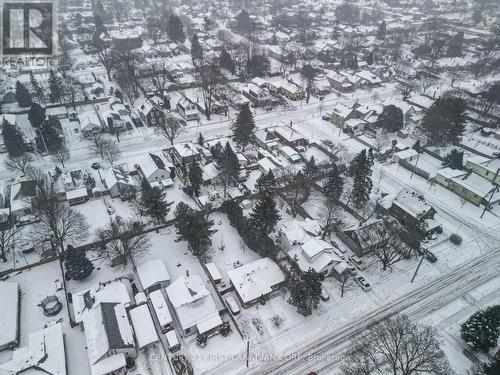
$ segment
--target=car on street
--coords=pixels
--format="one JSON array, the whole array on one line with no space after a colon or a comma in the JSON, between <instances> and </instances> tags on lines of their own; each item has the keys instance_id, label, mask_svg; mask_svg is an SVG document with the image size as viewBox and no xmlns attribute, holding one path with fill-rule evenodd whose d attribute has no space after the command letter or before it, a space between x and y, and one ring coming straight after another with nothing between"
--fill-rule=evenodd
<instances>
[{"instance_id":1,"label":"car on street","mask_svg":"<svg viewBox=\"0 0 500 375\"><path fill-rule=\"evenodd\" d=\"M355 255L353 255L349 257L349 259L356 268L361 271L365 269L366 268L365 265L361 259L359 259L359 257Z\"/></svg>"},{"instance_id":2,"label":"car on street","mask_svg":"<svg viewBox=\"0 0 500 375\"><path fill-rule=\"evenodd\" d=\"M430 262L431 263L436 263L438 259L432 252L428 251L427 251L425 255L426 260Z\"/></svg>"},{"instance_id":3,"label":"car on street","mask_svg":"<svg viewBox=\"0 0 500 375\"><path fill-rule=\"evenodd\" d=\"M371 290L371 286L362 276L359 276L355 277L355 279L358 284L362 289L363 291L367 292Z\"/></svg>"},{"instance_id":4,"label":"car on street","mask_svg":"<svg viewBox=\"0 0 500 375\"><path fill-rule=\"evenodd\" d=\"M321 292L320 297L322 301L327 301L331 298L330 297L326 291L325 292L324 288L321 288Z\"/></svg>"}]
</instances>

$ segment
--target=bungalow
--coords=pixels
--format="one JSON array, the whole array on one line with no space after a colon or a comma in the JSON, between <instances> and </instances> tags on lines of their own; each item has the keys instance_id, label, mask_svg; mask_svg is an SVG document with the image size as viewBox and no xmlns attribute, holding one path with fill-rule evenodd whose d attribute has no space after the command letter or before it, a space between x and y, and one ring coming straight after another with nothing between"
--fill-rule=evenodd
<instances>
[{"instance_id":1,"label":"bungalow","mask_svg":"<svg viewBox=\"0 0 500 375\"><path fill-rule=\"evenodd\" d=\"M365 129L366 121L356 118L350 118L344 122L343 128L344 132L351 134L356 135L362 134L363 130Z\"/></svg>"},{"instance_id":2,"label":"bungalow","mask_svg":"<svg viewBox=\"0 0 500 375\"><path fill-rule=\"evenodd\" d=\"M324 277L332 275L338 278L347 270L347 266L345 263L335 252L332 245L323 240L316 238L312 238L301 245L294 248L287 253L288 257L298 266L301 272L306 272L311 269L315 271L319 274Z\"/></svg>"},{"instance_id":3,"label":"bungalow","mask_svg":"<svg viewBox=\"0 0 500 375\"><path fill-rule=\"evenodd\" d=\"M480 156L475 156L468 159L465 164L465 168L470 170L480 176L485 178L493 183L500 185L500 159L490 159Z\"/></svg>"},{"instance_id":4,"label":"bungalow","mask_svg":"<svg viewBox=\"0 0 500 375\"><path fill-rule=\"evenodd\" d=\"M260 147L268 151L273 151L278 149L278 138L275 133L266 129L256 130L254 137L256 144Z\"/></svg>"},{"instance_id":5,"label":"bungalow","mask_svg":"<svg viewBox=\"0 0 500 375\"><path fill-rule=\"evenodd\" d=\"M393 158L394 161L400 164L405 163L414 163L417 159L419 157L419 153L416 150L412 149L407 149L394 153Z\"/></svg>"},{"instance_id":6,"label":"bungalow","mask_svg":"<svg viewBox=\"0 0 500 375\"><path fill-rule=\"evenodd\" d=\"M79 116L80 129L83 136L86 137L92 134L97 134L102 132L103 128L101 124L101 121L97 115L93 112L85 112L84 114Z\"/></svg>"},{"instance_id":7,"label":"bungalow","mask_svg":"<svg viewBox=\"0 0 500 375\"><path fill-rule=\"evenodd\" d=\"M139 172L141 176L145 180L150 183L157 182L165 180L170 179L170 170L160 156L152 153L148 153L136 161L134 166Z\"/></svg>"},{"instance_id":8,"label":"bungalow","mask_svg":"<svg viewBox=\"0 0 500 375\"><path fill-rule=\"evenodd\" d=\"M194 334L212 334L217 332L222 323L218 309L211 294L203 282L200 276L195 275L189 276L181 276L166 288L166 292L180 326L183 336L188 336Z\"/></svg>"},{"instance_id":9,"label":"bungalow","mask_svg":"<svg viewBox=\"0 0 500 375\"><path fill-rule=\"evenodd\" d=\"M120 303L102 302L93 307L86 316L83 324L85 333L87 347L87 351L92 375L105 375L119 370L125 367L128 358L133 359L137 357L137 352L135 346L133 332L124 305Z\"/></svg>"},{"instance_id":10,"label":"bungalow","mask_svg":"<svg viewBox=\"0 0 500 375\"><path fill-rule=\"evenodd\" d=\"M303 135L291 126L281 126L273 129L275 134L283 145L295 147L302 147L308 145L308 139Z\"/></svg>"},{"instance_id":11,"label":"bungalow","mask_svg":"<svg viewBox=\"0 0 500 375\"><path fill-rule=\"evenodd\" d=\"M249 85L241 89L241 94L248 99L249 99L253 106L258 107L262 107L272 105L274 101L273 97L269 93L265 88L261 88L253 84L249 84Z\"/></svg>"},{"instance_id":12,"label":"bungalow","mask_svg":"<svg viewBox=\"0 0 500 375\"><path fill-rule=\"evenodd\" d=\"M379 246L383 246L386 239L380 235L384 230L384 224L383 220L371 220L359 225L347 228L340 235L341 238L346 245L358 256L363 256Z\"/></svg>"},{"instance_id":13,"label":"bungalow","mask_svg":"<svg viewBox=\"0 0 500 375\"><path fill-rule=\"evenodd\" d=\"M59 322L37 331L31 332L29 335L26 346L16 350L11 354L12 359L4 363L0 364L0 373L5 375L30 374L67 375L66 360L66 356L62 324ZM2 322L2 330L8 327L6 322Z\"/></svg>"},{"instance_id":14,"label":"bungalow","mask_svg":"<svg viewBox=\"0 0 500 375\"><path fill-rule=\"evenodd\" d=\"M279 150L280 154L284 156L288 161L295 164L296 163L300 162L302 159L301 155L299 153L289 146L284 146Z\"/></svg>"},{"instance_id":15,"label":"bungalow","mask_svg":"<svg viewBox=\"0 0 500 375\"><path fill-rule=\"evenodd\" d=\"M500 203L499 187L488 180L475 173L448 168L444 168L436 172L435 181L460 196L464 199L478 206L482 204L489 205Z\"/></svg>"},{"instance_id":16,"label":"bungalow","mask_svg":"<svg viewBox=\"0 0 500 375\"><path fill-rule=\"evenodd\" d=\"M430 107L434 102L434 100L422 95L416 95L405 100L409 103L419 108L424 111L430 108Z\"/></svg>"},{"instance_id":17,"label":"bungalow","mask_svg":"<svg viewBox=\"0 0 500 375\"><path fill-rule=\"evenodd\" d=\"M119 169L115 168L109 168L104 174L104 182L109 193L112 198L119 197L125 198L130 194L136 191L136 186L132 178L129 174L124 172Z\"/></svg>"},{"instance_id":18,"label":"bungalow","mask_svg":"<svg viewBox=\"0 0 500 375\"><path fill-rule=\"evenodd\" d=\"M374 87L380 87L382 82L381 79L368 70L362 70L354 74L365 82L367 86Z\"/></svg>"},{"instance_id":19,"label":"bungalow","mask_svg":"<svg viewBox=\"0 0 500 375\"><path fill-rule=\"evenodd\" d=\"M199 115L196 104L194 103L190 100L185 97L183 97L178 101L177 106L177 110L184 120L188 121L195 120L199 120Z\"/></svg>"},{"instance_id":20,"label":"bungalow","mask_svg":"<svg viewBox=\"0 0 500 375\"><path fill-rule=\"evenodd\" d=\"M277 264L270 259L266 257L254 261L237 268L227 271L227 273L241 303L243 307L248 307L256 303L260 302L264 303L265 301L270 299L271 295L279 289L285 283L285 276Z\"/></svg>"},{"instance_id":21,"label":"bungalow","mask_svg":"<svg viewBox=\"0 0 500 375\"><path fill-rule=\"evenodd\" d=\"M322 231L321 227L317 221L307 218L303 221L293 219L282 224L278 232L278 242L281 247L286 253L294 247L303 244L313 237L318 237L321 235Z\"/></svg>"},{"instance_id":22,"label":"bungalow","mask_svg":"<svg viewBox=\"0 0 500 375\"><path fill-rule=\"evenodd\" d=\"M303 99L305 95L304 90L295 84L291 82L282 79L279 83L278 86L278 92L286 97L291 100L295 101Z\"/></svg>"}]
</instances>

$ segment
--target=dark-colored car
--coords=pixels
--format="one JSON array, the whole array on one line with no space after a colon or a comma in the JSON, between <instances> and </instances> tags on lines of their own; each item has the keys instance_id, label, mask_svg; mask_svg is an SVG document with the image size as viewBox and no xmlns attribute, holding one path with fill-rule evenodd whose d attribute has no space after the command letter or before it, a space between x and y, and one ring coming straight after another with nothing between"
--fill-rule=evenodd
<instances>
[{"instance_id":1,"label":"dark-colored car","mask_svg":"<svg viewBox=\"0 0 500 375\"><path fill-rule=\"evenodd\" d=\"M433 252L427 251L425 256L426 260L427 260L432 263L433 263L437 262L438 258L432 253Z\"/></svg>"}]
</instances>

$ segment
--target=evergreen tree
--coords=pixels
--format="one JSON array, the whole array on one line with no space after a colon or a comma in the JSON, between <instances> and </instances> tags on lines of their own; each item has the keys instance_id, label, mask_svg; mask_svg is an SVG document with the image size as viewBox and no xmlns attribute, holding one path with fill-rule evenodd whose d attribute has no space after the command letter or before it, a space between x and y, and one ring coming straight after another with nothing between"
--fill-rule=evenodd
<instances>
[{"instance_id":1,"label":"evergreen tree","mask_svg":"<svg viewBox=\"0 0 500 375\"><path fill-rule=\"evenodd\" d=\"M258 195L268 194L269 195L273 197L274 197L276 190L276 180L274 174L271 169L266 173L262 173L259 177L256 182L255 188Z\"/></svg>"},{"instance_id":2,"label":"evergreen tree","mask_svg":"<svg viewBox=\"0 0 500 375\"><path fill-rule=\"evenodd\" d=\"M49 153L54 154L61 150L63 146L63 140L56 130L51 121L44 121L42 125L38 127L36 138L35 140L37 145L37 147L40 151Z\"/></svg>"},{"instance_id":3,"label":"evergreen tree","mask_svg":"<svg viewBox=\"0 0 500 375\"><path fill-rule=\"evenodd\" d=\"M72 280L81 281L88 278L94 269L93 263L86 257L86 252L82 249L76 249L72 246L68 245L65 255L64 263L65 269L65 276L66 280Z\"/></svg>"},{"instance_id":4,"label":"evergreen tree","mask_svg":"<svg viewBox=\"0 0 500 375\"><path fill-rule=\"evenodd\" d=\"M4 121L2 128L2 132L3 142L7 150L10 157L18 157L22 155L26 152L26 148L23 137L22 133L19 128L13 125L6 121Z\"/></svg>"},{"instance_id":5,"label":"evergreen tree","mask_svg":"<svg viewBox=\"0 0 500 375\"><path fill-rule=\"evenodd\" d=\"M377 39L382 40L384 40L386 37L386 24L384 20L380 23L377 33Z\"/></svg>"},{"instance_id":6,"label":"evergreen tree","mask_svg":"<svg viewBox=\"0 0 500 375\"><path fill-rule=\"evenodd\" d=\"M302 170L303 175L308 179L312 180L315 176L317 176L319 172L319 168L316 163L314 156L311 156L311 158L305 162L304 166Z\"/></svg>"},{"instance_id":7,"label":"evergreen tree","mask_svg":"<svg viewBox=\"0 0 500 375\"><path fill-rule=\"evenodd\" d=\"M496 375L500 374L500 359L496 358L493 358L491 362L483 365L481 371L482 369L481 375Z\"/></svg>"},{"instance_id":8,"label":"evergreen tree","mask_svg":"<svg viewBox=\"0 0 500 375\"><path fill-rule=\"evenodd\" d=\"M420 140L417 140L413 146L412 145L412 149L418 152L419 154L421 151L421 144Z\"/></svg>"},{"instance_id":9,"label":"evergreen tree","mask_svg":"<svg viewBox=\"0 0 500 375\"><path fill-rule=\"evenodd\" d=\"M255 28L254 22L251 19L247 11L243 9L237 16L236 19L236 31L241 34L249 34L253 32Z\"/></svg>"},{"instance_id":10,"label":"evergreen tree","mask_svg":"<svg viewBox=\"0 0 500 375\"><path fill-rule=\"evenodd\" d=\"M260 76L265 76L269 72L270 68L270 62L269 58L265 55L256 53L253 53L247 61L246 66L247 74L249 78L252 78Z\"/></svg>"},{"instance_id":11,"label":"evergreen tree","mask_svg":"<svg viewBox=\"0 0 500 375\"><path fill-rule=\"evenodd\" d=\"M228 51L224 48L223 48L220 55L219 59L219 63L221 67L227 70L233 74L235 73L236 69L235 63L234 62L231 56Z\"/></svg>"},{"instance_id":12,"label":"evergreen tree","mask_svg":"<svg viewBox=\"0 0 500 375\"><path fill-rule=\"evenodd\" d=\"M231 179L237 179L239 171L239 163L236 155L230 145L228 141L221 153L219 162L219 166L221 170L221 174L224 179L224 197L226 197L227 189L228 184Z\"/></svg>"},{"instance_id":13,"label":"evergreen tree","mask_svg":"<svg viewBox=\"0 0 500 375\"><path fill-rule=\"evenodd\" d=\"M203 146L205 141L205 140L201 132L200 131L197 141L198 145Z\"/></svg>"},{"instance_id":14,"label":"evergreen tree","mask_svg":"<svg viewBox=\"0 0 500 375\"><path fill-rule=\"evenodd\" d=\"M311 314L313 309L317 309L320 300L321 290L321 286L320 277L318 273L311 269L300 276L296 275L290 279L288 286L290 293L289 303L297 307L297 311L302 315L307 316Z\"/></svg>"},{"instance_id":15,"label":"evergreen tree","mask_svg":"<svg viewBox=\"0 0 500 375\"><path fill-rule=\"evenodd\" d=\"M443 161L442 166L445 167L449 167L449 168L458 170L463 169L463 158L464 154L463 150L461 153L458 149L453 149L446 155Z\"/></svg>"},{"instance_id":16,"label":"evergreen tree","mask_svg":"<svg viewBox=\"0 0 500 375\"><path fill-rule=\"evenodd\" d=\"M348 172L353 179L353 184L352 199L356 208L359 209L363 207L369 200L369 199L373 184L371 180L372 171L370 162L367 156L366 149L363 149L352 161Z\"/></svg>"},{"instance_id":17,"label":"evergreen tree","mask_svg":"<svg viewBox=\"0 0 500 375\"><path fill-rule=\"evenodd\" d=\"M251 214L250 213L252 226L258 231L259 234L263 234L268 235L273 232L277 224L280 219L280 216L276 206L276 203L272 195L268 194L261 194L258 199L255 206Z\"/></svg>"},{"instance_id":18,"label":"evergreen tree","mask_svg":"<svg viewBox=\"0 0 500 375\"><path fill-rule=\"evenodd\" d=\"M342 177L339 172L338 168L336 164L334 164L328 180L324 183L322 191L323 195L328 199L333 199L334 201L338 201L342 195L344 187L344 182Z\"/></svg>"},{"instance_id":19,"label":"evergreen tree","mask_svg":"<svg viewBox=\"0 0 500 375\"><path fill-rule=\"evenodd\" d=\"M30 107L32 102L31 94L30 93L22 83L16 80L15 96L19 106L20 107L24 108L25 107Z\"/></svg>"},{"instance_id":20,"label":"evergreen tree","mask_svg":"<svg viewBox=\"0 0 500 375\"><path fill-rule=\"evenodd\" d=\"M45 109L41 107L38 103L32 103L32 104L29 111L28 112L28 119L30 122L32 127L37 128L39 128L45 121Z\"/></svg>"},{"instance_id":21,"label":"evergreen tree","mask_svg":"<svg viewBox=\"0 0 500 375\"><path fill-rule=\"evenodd\" d=\"M191 41L191 55L193 63L194 64L197 62L202 63L203 59L203 50L201 47L197 34L195 33L192 38Z\"/></svg>"},{"instance_id":22,"label":"evergreen tree","mask_svg":"<svg viewBox=\"0 0 500 375\"><path fill-rule=\"evenodd\" d=\"M52 103L60 102L63 96L64 91L61 79L58 76L53 70L50 70L48 82L49 86L49 101Z\"/></svg>"},{"instance_id":23,"label":"evergreen tree","mask_svg":"<svg viewBox=\"0 0 500 375\"><path fill-rule=\"evenodd\" d=\"M495 306L491 306L484 310L480 310L476 312L466 321L461 325L461 335L462 339L471 345L476 350L480 350L487 353L489 350L497 345L497 340L500 334L500 305Z\"/></svg>"},{"instance_id":24,"label":"evergreen tree","mask_svg":"<svg viewBox=\"0 0 500 375\"><path fill-rule=\"evenodd\" d=\"M367 58L367 65L371 66L372 64L373 66L374 60L374 53L375 52L371 51Z\"/></svg>"},{"instance_id":25,"label":"evergreen tree","mask_svg":"<svg viewBox=\"0 0 500 375\"><path fill-rule=\"evenodd\" d=\"M447 96L438 99L434 102L426 113L423 119L422 125L428 136L430 142L436 144L445 144L457 142L464 132L467 112L465 110L466 104L464 100L456 97Z\"/></svg>"},{"instance_id":26,"label":"evergreen tree","mask_svg":"<svg viewBox=\"0 0 500 375\"><path fill-rule=\"evenodd\" d=\"M255 122L251 111L248 102L242 105L235 122L233 125L233 138L236 143L244 150L247 145L253 141L255 128Z\"/></svg>"},{"instance_id":27,"label":"evergreen tree","mask_svg":"<svg viewBox=\"0 0 500 375\"><path fill-rule=\"evenodd\" d=\"M383 110L380 114L377 119L377 126L381 127L391 133L395 133L403 128L404 120L403 113L400 108L393 105L388 105L383 108Z\"/></svg>"},{"instance_id":28,"label":"evergreen tree","mask_svg":"<svg viewBox=\"0 0 500 375\"><path fill-rule=\"evenodd\" d=\"M36 99L38 103L45 103L45 92L43 88L36 79L32 71L30 71L30 82L32 97Z\"/></svg>"},{"instance_id":29,"label":"evergreen tree","mask_svg":"<svg viewBox=\"0 0 500 375\"><path fill-rule=\"evenodd\" d=\"M155 220L159 224L165 221L165 217L167 216L170 211L173 202L167 202L166 198L166 194L163 190L158 187L149 187L148 189L143 189L141 197L140 204L143 210L144 214Z\"/></svg>"},{"instance_id":30,"label":"evergreen tree","mask_svg":"<svg viewBox=\"0 0 500 375\"><path fill-rule=\"evenodd\" d=\"M179 17L172 14L169 19L168 21L166 30L168 38L175 42L182 43L184 43L186 38L183 25Z\"/></svg>"},{"instance_id":31,"label":"evergreen tree","mask_svg":"<svg viewBox=\"0 0 500 375\"><path fill-rule=\"evenodd\" d=\"M188 177L195 196L199 196L200 192L200 189L203 182L203 172L198 162L194 161L191 165L189 169L189 172Z\"/></svg>"},{"instance_id":32,"label":"evergreen tree","mask_svg":"<svg viewBox=\"0 0 500 375\"><path fill-rule=\"evenodd\" d=\"M212 229L214 222L208 219L203 211L195 211L183 202L182 202L177 205L175 212L176 221L175 226L177 230L178 240L185 240L188 244L193 254L205 261L206 254L212 244L212 235L217 231Z\"/></svg>"}]
</instances>

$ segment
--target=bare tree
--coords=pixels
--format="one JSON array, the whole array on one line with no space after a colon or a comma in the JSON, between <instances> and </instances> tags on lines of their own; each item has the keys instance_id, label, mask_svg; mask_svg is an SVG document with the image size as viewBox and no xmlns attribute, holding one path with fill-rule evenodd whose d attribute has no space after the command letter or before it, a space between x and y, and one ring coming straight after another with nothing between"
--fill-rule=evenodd
<instances>
[{"instance_id":1,"label":"bare tree","mask_svg":"<svg viewBox=\"0 0 500 375\"><path fill-rule=\"evenodd\" d=\"M345 293L350 290L354 288L355 284L353 277L346 271L342 273L336 278L336 286L339 290L341 295L341 298L343 298Z\"/></svg>"},{"instance_id":2,"label":"bare tree","mask_svg":"<svg viewBox=\"0 0 500 375\"><path fill-rule=\"evenodd\" d=\"M61 164L64 169L65 166L65 162L69 161L71 154L69 149L66 144L63 144L61 148L59 150L52 154L52 157Z\"/></svg>"},{"instance_id":3,"label":"bare tree","mask_svg":"<svg viewBox=\"0 0 500 375\"><path fill-rule=\"evenodd\" d=\"M18 242L19 239L20 227L16 226L13 216L10 213L6 221L0 223L0 258L3 262L7 262L7 256L14 248Z\"/></svg>"},{"instance_id":4,"label":"bare tree","mask_svg":"<svg viewBox=\"0 0 500 375\"><path fill-rule=\"evenodd\" d=\"M158 128L160 134L166 138L170 141L172 146L176 137L182 133L183 128L179 119L175 117L170 115L166 115L165 122L160 124Z\"/></svg>"},{"instance_id":5,"label":"bare tree","mask_svg":"<svg viewBox=\"0 0 500 375\"><path fill-rule=\"evenodd\" d=\"M27 174L30 168L31 164L34 160L33 156L29 153L25 153L21 155L14 157L10 156L5 160L5 164L6 168L12 171L18 171L25 175Z\"/></svg>"},{"instance_id":6,"label":"bare tree","mask_svg":"<svg viewBox=\"0 0 500 375\"><path fill-rule=\"evenodd\" d=\"M373 145L376 150L379 151L389 144L389 139L388 135L386 131L382 131L378 134L377 134L373 142Z\"/></svg>"},{"instance_id":7,"label":"bare tree","mask_svg":"<svg viewBox=\"0 0 500 375\"><path fill-rule=\"evenodd\" d=\"M202 91L205 111L205 115L209 121L210 119L212 109L213 97L217 87L222 81L222 77L218 68L214 65L205 65L201 66L197 75L197 82L200 87Z\"/></svg>"},{"instance_id":8,"label":"bare tree","mask_svg":"<svg viewBox=\"0 0 500 375\"><path fill-rule=\"evenodd\" d=\"M366 330L353 340L353 349L347 353L342 370L342 375L384 375L388 374L399 375L412 375L423 374L448 375L452 373L445 355L439 345L438 334L434 328L418 323L412 323L406 316L397 315L386 319Z\"/></svg>"},{"instance_id":9,"label":"bare tree","mask_svg":"<svg viewBox=\"0 0 500 375\"><path fill-rule=\"evenodd\" d=\"M151 244L148 234L144 233L144 228L142 224L132 219L124 219L119 216L104 228L99 229L97 232L98 238L102 241L102 245L99 251L101 255L111 259L114 264L128 264L129 257L143 255L149 251Z\"/></svg>"},{"instance_id":10,"label":"bare tree","mask_svg":"<svg viewBox=\"0 0 500 375\"><path fill-rule=\"evenodd\" d=\"M106 138L103 133L99 132L100 133L93 132L89 133L83 138L90 143L90 149L95 153L99 155L104 159L104 154L103 152L106 145L105 138Z\"/></svg>"},{"instance_id":11,"label":"bare tree","mask_svg":"<svg viewBox=\"0 0 500 375\"><path fill-rule=\"evenodd\" d=\"M107 74L108 80L111 80L111 73L116 67L117 63L117 59L113 50L110 46L99 37L96 32L92 37L89 44L90 49L90 53L94 55L97 60L102 64L105 69Z\"/></svg>"},{"instance_id":12,"label":"bare tree","mask_svg":"<svg viewBox=\"0 0 500 375\"><path fill-rule=\"evenodd\" d=\"M138 96L137 64L139 57L138 53L124 46L115 46L113 50L116 60L116 67L117 73L116 78L124 91L132 103L132 98Z\"/></svg>"},{"instance_id":13,"label":"bare tree","mask_svg":"<svg viewBox=\"0 0 500 375\"><path fill-rule=\"evenodd\" d=\"M34 171L36 176L36 196L34 205L34 209L40 220L40 227L51 236L53 241L61 252L64 252L64 244L68 242L74 244L79 241L87 238L89 226L84 216L79 212L74 210L65 202L61 202L57 196L58 192L52 182L47 177L40 177L42 173Z\"/></svg>"},{"instance_id":14,"label":"bare tree","mask_svg":"<svg viewBox=\"0 0 500 375\"><path fill-rule=\"evenodd\" d=\"M335 228L339 228L343 222L337 217L338 206L337 202L333 199L326 198L323 205L320 209L319 215L322 226L322 234L321 238L324 239L329 235L330 235Z\"/></svg>"},{"instance_id":15,"label":"bare tree","mask_svg":"<svg viewBox=\"0 0 500 375\"><path fill-rule=\"evenodd\" d=\"M427 89L434 85L438 82L434 77L427 75L425 75L421 77L420 81L420 85L422 89L423 93L425 93Z\"/></svg>"},{"instance_id":16,"label":"bare tree","mask_svg":"<svg viewBox=\"0 0 500 375\"><path fill-rule=\"evenodd\" d=\"M164 93L167 91L168 87L171 83L165 68L158 70L153 66L153 72L151 76L148 81L153 87L155 91L155 94L159 96L164 103Z\"/></svg>"},{"instance_id":17,"label":"bare tree","mask_svg":"<svg viewBox=\"0 0 500 375\"><path fill-rule=\"evenodd\" d=\"M105 137L103 141L104 142L104 146L102 150L103 158L103 159L107 161L113 165L116 160L118 160L121 155L121 152L118 146L118 145L117 141L109 137Z\"/></svg>"}]
</instances>

